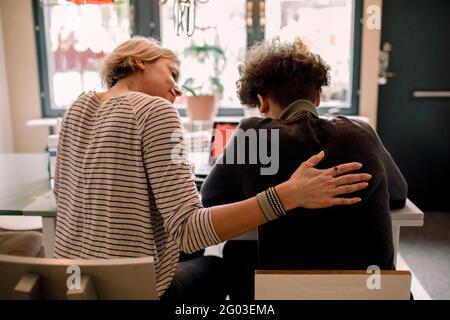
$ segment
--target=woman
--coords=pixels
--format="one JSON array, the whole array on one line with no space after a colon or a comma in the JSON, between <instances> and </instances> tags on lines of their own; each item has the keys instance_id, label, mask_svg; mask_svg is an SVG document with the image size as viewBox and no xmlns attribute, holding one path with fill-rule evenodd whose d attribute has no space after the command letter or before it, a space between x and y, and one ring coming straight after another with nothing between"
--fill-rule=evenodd
<instances>
[{"instance_id":1,"label":"woman","mask_svg":"<svg viewBox=\"0 0 450 320\"><path fill-rule=\"evenodd\" d=\"M209 208L202 208L188 161L173 161L173 154L183 140L177 133L183 128L178 114L172 103L181 93L177 85L179 74L179 61L171 51L160 47L153 40L137 37L122 43L106 58L102 77L109 90L102 93L90 92L77 99L66 113L60 134L54 192L56 197L58 214L55 244L55 258L100 258L154 256L156 260L157 291L161 298L180 299L208 294L207 290L198 291L204 278L192 279L193 273L205 271L209 265L199 267L203 258L179 263L179 250L189 253L231 239L264 223L280 214L280 206L286 211L298 207L315 208L358 203L358 198L338 198L337 196L366 188L370 175L345 173L362 168L360 163L351 163L325 170L318 170L313 168L325 155L320 153L302 164L289 180L256 197L236 203Z\"/></svg>"}]
</instances>

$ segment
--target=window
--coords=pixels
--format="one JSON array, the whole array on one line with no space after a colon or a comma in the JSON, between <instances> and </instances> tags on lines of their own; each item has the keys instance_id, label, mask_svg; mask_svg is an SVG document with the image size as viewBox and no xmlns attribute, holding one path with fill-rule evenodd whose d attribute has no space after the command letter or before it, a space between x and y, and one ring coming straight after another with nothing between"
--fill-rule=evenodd
<instances>
[{"instance_id":1,"label":"window","mask_svg":"<svg viewBox=\"0 0 450 320\"><path fill-rule=\"evenodd\" d=\"M178 37L175 25L175 17L177 13L172 1L160 6L161 32L161 41L163 46L172 49L182 61L180 85L184 84L194 90L195 94L218 94L220 106L241 107L236 92L235 84L239 76L237 65L244 56L246 51L247 38L246 31L246 0L220 1L211 1L204 3L200 3L196 6L195 17L195 24L196 28L193 36L189 37L182 34ZM181 99L181 103L185 102Z\"/></svg>"},{"instance_id":2,"label":"window","mask_svg":"<svg viewBox=\"0 0 450 320\"><path fill-rule=\"evenodd\" d=\"M127 0L117 1L113 4L89 5L76 5L63 0L55 0L51 1L42 1L38 4L40 13L39 18L39 39L41 89L41 100L43 104L45 116L58 116L83 92L91 90L100 90L102 86L99 75L102 59L120 43L130 38L130 23L129 4Z\"/></svg>"},{"instance_id":3,"label":"window","mask_svg":"<svg viewBox=\"0 0 450 320\"><path fill-rule=\"evenodd\" d=\"M121 42L129 38L131 34L154 37L161 41L162 45L175 51L182 61L180 85L187 84L197 90L214 91L219 92L219 115L243 115L242 109L237 97L235 85L238 75L238 64L245 55L247 47L256 41L278 36L283 40L290 40L297 36L301 37L331 65L332 84L323 90L321 114L337 107L344 114L356 114L358 110L359 68L361 32L362 0L211 0L198 2L196 14L197 29L192 37L176 36L175 24L174 0L169 0L163 5L157 0L115 0L113 4L91 5L75 5L63 0L33 0L39 61L42 109L45 117L60 116L75 98L84 91L99 90L101 86L98 74L102 58ZM217 64L199 64L192 52L201 48L223 53ZM219 82L210 79L218 75ZM182 107L179 114L185 115ZM177 102L183 104L185 100L181 99Z\"/></svg>"},{"instance_id":4,"label":"window","mask_svg":"<svg viewBox=\"0 0 450 320\"><path fill-rule=\"evenodd\" d=\"M313 51L317 53L331 66L331 81L329 86L323 89L321 99L321 109L326 110L333 108L342 108L339 112L345 111L357 113L356 105L352 101L352 94L357 95L359 84L359 76L351 71L359 71L359 52L358 41L354 41L359 32L354 24L354 17L360 17L361 10L356 1L350 0L266 0L265 7L266 15L271 17L266 19L265 37L270 38L277 36L283 41L290 41L299 36Z\"/></svg>"}]
</instances>

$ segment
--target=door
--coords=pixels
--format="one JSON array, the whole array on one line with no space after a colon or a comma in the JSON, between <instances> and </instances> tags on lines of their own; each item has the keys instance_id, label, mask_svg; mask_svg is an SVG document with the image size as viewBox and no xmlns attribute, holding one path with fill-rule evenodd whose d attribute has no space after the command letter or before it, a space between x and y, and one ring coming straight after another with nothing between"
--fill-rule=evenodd
<instances>
[{"instance_id":1,"label":"door","mask_svg":"<svg viewBox=\"0 0 450 320\"><path fill-rule=\"evenodd\" d=\"M450 36L450 0L433 0L429 1L417 0L383 0L382 43L389 43L392 48L389 61L389 70L393 75L387 78L387 83L379 87L378 132L385 145L399 165L409 185L409 198L422 209L450 211Z\"/></svg>"}]
</instances>

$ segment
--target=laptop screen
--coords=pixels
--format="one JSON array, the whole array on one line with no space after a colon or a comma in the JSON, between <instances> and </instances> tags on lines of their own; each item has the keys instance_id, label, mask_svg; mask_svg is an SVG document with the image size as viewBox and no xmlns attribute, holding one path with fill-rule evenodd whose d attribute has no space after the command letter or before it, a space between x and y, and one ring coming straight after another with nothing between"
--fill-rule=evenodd
<instances>
[{"instance_id":1,"label":"laptop screen","mask_svg":"<svg viewBox=\"0 0 450 320\"><path fill-rule=\"evenodd\" d=\"M227 143L233 134L235 130L239 123L237 122L215 122L213 129L213 139L211 153L211 158L215 161L219 157L220 157Z\"/></svg>"}]
</instances>

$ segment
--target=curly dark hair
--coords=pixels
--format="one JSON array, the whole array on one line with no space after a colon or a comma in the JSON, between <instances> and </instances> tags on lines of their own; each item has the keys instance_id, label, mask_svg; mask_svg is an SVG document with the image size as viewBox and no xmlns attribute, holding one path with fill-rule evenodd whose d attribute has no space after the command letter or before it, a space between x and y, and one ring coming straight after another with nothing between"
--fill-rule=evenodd
<instances>
[{"instance_id":1,"label":"curly dark hair","mask_svg":"<svg viewBox=\"0 0 450 320\"><path fill-rule=\"evenodd\" d=\"M322 59L319 55L313 54L305 44L298 38L292 42L282 42L277 38L265 42L257 44L250 49L243 63L239 66L240 78L237 82L237 90L238 96L242 104L251 107L258 107L259 103L257 94L270 98L281 107L286 107L295 100L304 99L315 102L317 96L318 90L321 91L322 86L327 86L329 82L329 72L330 68Z\"/></svg>"}]
</instances>

